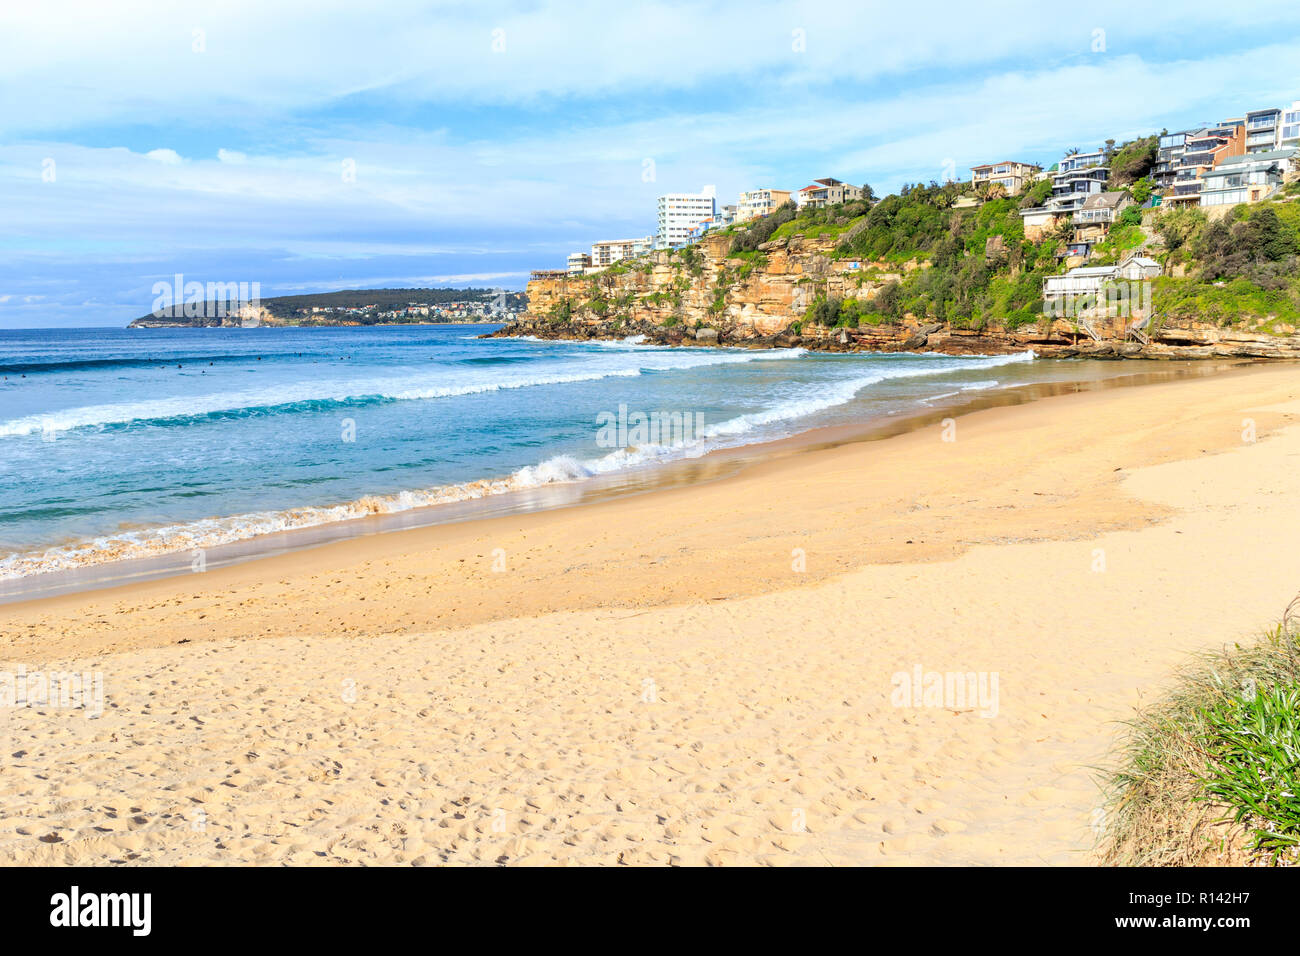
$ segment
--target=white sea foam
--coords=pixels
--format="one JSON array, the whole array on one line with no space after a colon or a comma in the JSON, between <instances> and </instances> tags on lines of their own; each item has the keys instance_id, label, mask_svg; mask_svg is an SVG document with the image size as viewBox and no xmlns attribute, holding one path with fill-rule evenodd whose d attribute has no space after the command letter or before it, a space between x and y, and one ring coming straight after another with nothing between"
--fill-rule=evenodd
<instances>
[{"instance_id":1,"label":"white sea foam","mask_svg":"<svg viewBox=\"0 0 1300 956\"><path fill-rule=\"evenodd\" d=\"M1017 356L999 356L992 358L980 358L962 359L938 368L923 368L907 367L896 369L884 369L867 376L858 377L835 384L813 396L788 402L770 409L737 417L704 430L705 437L732 436L744 434L762 426L805 417L851 401L864 388L887 380L930 376L1007 364L1013 361L1027 361Z\"/></svg>"},{"instance_id":2,"label":"white sea foam","mask_svg":"<svg viewBox=\"0 0 1300 956\"><path fill-rule=\"evenodd\" d=\"M803 350L737 352L672 350L672 354L638 355L628 363L591 367L576 360L548 373L510 376L494 370L488 379L479 371L474 379L447 382L450 373L423 373L417 376L372 378L333 382L312 380L234 392L72 408L0 422L0 438L64 432L73 429L198 417L221 413L238 413L253 409L267 409L309 402L397 401L441 399L503 390L595 381L613 377L635 377L644 373L683 370L715 365L792 358L805 354ZM609 361L618 362L623 356L611 355Z\"/></svg>"},{"instance_id":3,"label":"white sea foam","mask_svg":"<svg viewBox=\"0 0 1300 956\"><path fill-rule=\"evenodd\" d=\"M904 367L889 369L835 383L811 395L790 400L765 410L735 417L704 430L700 438L690 443L621 448L597 458L580 459L564 454L521 469L504 478L485 479L383 496L370 496L337 505L251 513L126 532L38 553L18 554L0 560L0 580L108 562L203 549L265 535L369 516L473 499L552 484L572 482L670 460L698 457L714 449L736 444L736 439L769 425L799 419L853 400L862 389L886 380L974 370L1032 360L1032 352L1023 355L955 359L933 368ZM641 374L641 368L624 368L590 374L587 378ZM770 351L737 356L738 360L759 360L774 355ZM999 383L986 380L965 384L961 389L988 388ZM519 383L497 387L525 387ZM492 387L478 382L479 389ZM418 397L427 397L427 388Z\"/></svg>"}]
</instances>

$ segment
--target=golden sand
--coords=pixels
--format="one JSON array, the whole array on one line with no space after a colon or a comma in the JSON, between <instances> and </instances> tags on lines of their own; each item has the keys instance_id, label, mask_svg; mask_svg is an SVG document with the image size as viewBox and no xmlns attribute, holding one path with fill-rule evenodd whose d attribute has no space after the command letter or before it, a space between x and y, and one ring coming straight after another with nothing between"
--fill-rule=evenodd
<instances>
[{"instance_id":1,"label":"golden sand","mask_svg":"<svg viewBox=\"0 0 1300 956\"><path fill-rule=\"evenodd\" d=\"M145 584L0 608L6 667L102 673L107 701L102 717L59 707L0 707L0 744L6 757L0 809L0 858L12 863L587 863L968 864L1088 862L1097 792L1091 776L1124 720L1191 652L1250 637L1273 623L1300 586L1300 508L1300 368L1274 365L1194 380L1066 396L963 416L950 443L940 428L793 455L717 481L571 509L385 534ZM896 675L922 672L996 675L996 715L982 717L979 705L896 707Z\"/></svg>"}]
</instances>

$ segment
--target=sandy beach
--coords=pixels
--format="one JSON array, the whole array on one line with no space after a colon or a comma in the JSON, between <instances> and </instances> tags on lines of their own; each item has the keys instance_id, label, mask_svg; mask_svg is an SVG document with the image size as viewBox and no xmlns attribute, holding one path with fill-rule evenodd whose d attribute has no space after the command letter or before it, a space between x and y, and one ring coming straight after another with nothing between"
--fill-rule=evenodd
<instances>
[{"instance_id":1,"label":"sandy beach","mask_svg":"<svg viewBox=\"0 0 1300 956\"><path fill-rule=\"evenodd\" d=\"M1124 721L1194 652L1258 635L1300 589L1300 512L1290 505L1300 484L1300 368L1272 364L1182 381L1052 397L1019 407L990 409L898 436L794 454L719 480L569 509L395 532L143 584L0 607L4 667L102 674L103 715L52 706L0 708L6 764L0 813L0 860L24 864L493 864L1088 864L1099 796L1093 776ZM995 701L899 706L897 676L922 672L995 678Z\"/></svg>"}]
</instances>

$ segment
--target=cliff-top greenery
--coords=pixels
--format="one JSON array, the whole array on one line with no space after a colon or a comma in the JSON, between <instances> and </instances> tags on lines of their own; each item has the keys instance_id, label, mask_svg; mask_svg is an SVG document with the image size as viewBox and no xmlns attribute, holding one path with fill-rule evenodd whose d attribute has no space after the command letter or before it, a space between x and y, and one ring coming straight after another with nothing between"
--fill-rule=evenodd
<instances>
[{"instance_id":1,"label":"cliff-top greenery","mask_svg":"<svg viewBox=\"0 0 1300 956\"><path fill-rule=\"evenodd\" d=\"M859 201L798 212L792 203L734 233L731 255L749 255L765 242L790 237L839 237L834 256L863 260L863 279L878 279L886 268L901 277L857 299L813 302L803 321L844 325L898 321L906 315L978 328L993 322L1012 329L1041 319L1043 279L1066 271L1065 252L1072 230L1068 224L1036 240L1027 240L1019 210L1042 205L1051 193L1051 180L1034 182L1021 197L1008 198L996 189L977 193L970 183L913 184L871 206ZM1107 191L1124 191L1135 203L1123 211L1105 239L1094 247L1088 265L1112 265L1135 253L1153 258L1165 266L1166 276L1156 282L1153 303L1162 320L1210 319L1221 324L1248 322L1268 328L1277 323L1300 324L1300 201L1300 184L1292 184L1278 201L1233 207L1226 217L1211 221L1203 209L1143 209L1156 187L1149 175L1155 161L1158 137L1152 135L1119 145L1109 140L1104 148L1110 172Z\"/></svg>"},{"instance_id":2,"label":"cliff-top greenery","mask_svg":"<svg viewBox=\"0 0 1300 956\"><path fill-rule=\"evenodd\" d=\"M765 244L798 236L834 242L831 257L860 261L860 296L838 300L815 297L800 323L848 326L897 322L908 316L925 321L946 321L959 328L1018 327L1042 320L1044 278L1067 271L1066 251L1073 232L1069 223L1036 239L1027 239L1020 210L1041 205L1051 193L1050 179L1032 183L1020 197L1007 197L996 188L977 192L969 182L911 184L873 204L862 200L800 211L790 202L767 216L723 230L729 242L726 267L710 289L711 312L721 316L727 299L725 283L743 283L769 264ZM1126 192L1135 203L1121 212L1105 239L1094 246L1088 265L1112 265L1136 254L1160 261L1165 273L1153 285L1157 322L1197 320L1249 325L1267 331L1300 325L1300 184L1289 185L1277 200L1234 207L1213 219L1203 209L1142 208L1156 188L1149 175L1156 157L1156 136L1104 146L1111 174L1106 190ZM685 292L704 275L705 261L698 246L670 252L669 260L677 275L670 289L653 296L679 306ZM591 282L597 314L608 314L609 277ZM649 270L648 260L618 265L602 275Z\"/></svg>"}]
</instances>

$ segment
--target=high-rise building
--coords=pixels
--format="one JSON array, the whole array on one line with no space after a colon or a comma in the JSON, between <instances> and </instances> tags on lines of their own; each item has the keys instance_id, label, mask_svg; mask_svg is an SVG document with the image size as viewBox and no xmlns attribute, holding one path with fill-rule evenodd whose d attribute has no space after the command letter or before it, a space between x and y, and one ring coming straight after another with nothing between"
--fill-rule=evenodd
<instances>
[{"instance_id":1,"label":"high-rise building","mask_svg":"<svg viewBox=\"0 0 1300 956\"><path fill-rule=\"evenodd\" d=\"M655 248L674 248L687 244L692 230L702 222L713 219L717 212L715 186L705 186L699 194L681 193L666 194L658 198L658 228L655 240Z\"/></svg>"}]
</instances>

